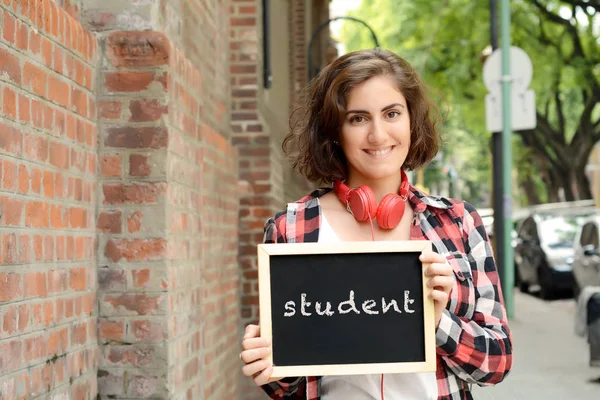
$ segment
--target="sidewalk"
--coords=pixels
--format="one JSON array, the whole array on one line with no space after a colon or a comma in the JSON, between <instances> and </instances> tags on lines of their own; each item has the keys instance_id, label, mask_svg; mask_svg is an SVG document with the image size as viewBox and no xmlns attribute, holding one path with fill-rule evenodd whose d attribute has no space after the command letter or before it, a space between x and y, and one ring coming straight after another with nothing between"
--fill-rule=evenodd
<instances>
[{"instance_id":1,"label":"sidewalk","mask_svg":"<svg viewBox=\"0 0 600 400\"><path fill-rule=\"evenodd\" d=\"M475 400L510 400L514 399L541 400L600 400L600 383L591 382L600 377L600 369L589 368L589 350L585 339L575 335L574 326L575 300L565 299L550 301L543 301L534 296L524 295L515 291L515 318L510 322L514 343L514 361L512 370L503 382L493 387L473 387L473 393Z\"/></svg>"}]
</instances>

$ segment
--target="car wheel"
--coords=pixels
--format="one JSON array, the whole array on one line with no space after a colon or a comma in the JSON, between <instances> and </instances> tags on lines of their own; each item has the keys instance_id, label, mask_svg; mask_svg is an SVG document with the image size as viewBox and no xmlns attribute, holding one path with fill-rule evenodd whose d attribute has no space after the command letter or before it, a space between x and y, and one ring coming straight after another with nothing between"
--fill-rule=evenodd
<instances>
[{"instance_id":1,"label":"car wheel","mask_svg":"<svg viewBox=\"0 0 600 400\"><path fill-rule=\"evenodd\" d=\"M523 281L519 283L519 289L521 292L526 294L529 293L529 283Z\"/></svg>"},{"instance_id":2,"label":"car wheel","mask_svg":"<svg viewBox=\"0 0 600 400\"><path fill-rule=\"evenodd\" d=\"M577 282L575 278L573 278L573 284L572 286L573 296L575 300L576 301L577 301L581 292L581 289Z\"/></svg>"},{"instance_id":3,"label":"car wheel","mask_svg":"<svg viewBox=\"0 0 600 400\"><path fill-rule=\"evenodd\" d=\"M549 274L540 269L538 271L538 282L540 286L540 297L545 300L551 300L554 296L554 291L552 287L552 283Z\"/></svg>"}]
</instances>

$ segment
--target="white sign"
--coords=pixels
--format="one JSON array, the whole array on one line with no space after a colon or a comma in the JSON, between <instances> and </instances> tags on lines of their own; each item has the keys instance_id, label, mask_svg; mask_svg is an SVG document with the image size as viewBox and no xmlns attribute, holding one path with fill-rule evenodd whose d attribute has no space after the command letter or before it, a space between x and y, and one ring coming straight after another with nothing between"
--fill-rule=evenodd
<instances>
[{"instance_id":1,"label":"white sign","mask_svg":"<svg viewBox=\"0 0 600 400\"><path fill-rule=\"evenodd\" d=\"M511 45L510 54L510 77L505 78L511 80L511 131L535 129L536 121L535 94L533 90L528 90L532 77L533 70L531 60L523 50ZM485 99L486 111L486 127L488 131L499 132L503 130L502 115L502 49L497 49L487 59L483 68L483 80L489 92Z\"/></svg>"}]
</instances>

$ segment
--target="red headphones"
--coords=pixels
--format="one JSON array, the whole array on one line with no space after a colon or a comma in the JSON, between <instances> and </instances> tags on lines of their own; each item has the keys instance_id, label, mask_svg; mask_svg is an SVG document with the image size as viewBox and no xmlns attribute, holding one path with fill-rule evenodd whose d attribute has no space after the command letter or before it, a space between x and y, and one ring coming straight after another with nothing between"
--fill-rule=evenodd
<instances>
[{"instance_id":1,"label":"red headphones","mask_svg":"<svg viewBox=\"0 0 600 400\"><path fill-rule=\"evenodd\" d=\"M336 181L333 186L338 195L338 197L357 221L363 222L376 217L379 226L384 229L392 229L396 227L401 220L405 210L405 203L408 197L409 182L405 172L401 169L401 182L399 194L392 193L385 195L377 206L374 192L367 186L363 185L351 189L341 181Z\"/></svg>"}]
</instances>

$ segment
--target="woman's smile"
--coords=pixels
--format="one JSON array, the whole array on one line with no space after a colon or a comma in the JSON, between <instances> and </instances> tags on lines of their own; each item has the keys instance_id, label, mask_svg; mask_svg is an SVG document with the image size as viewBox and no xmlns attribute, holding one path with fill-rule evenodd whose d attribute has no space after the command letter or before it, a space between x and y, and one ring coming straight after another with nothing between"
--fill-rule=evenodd
<instances>
[{"instance_id":1,"label":"woman's smile","mask_svg":"<svg viewBox=\"0 0 600 400\"><path fill-rule=\"evenodd\" d=\"M363 149L363 151L372 157L377 158L384 158L390 155L392 152L396 147L396 145L391 145L393 146L388 146L383 148L371 149Z\"/></svg>"}]
</instances>

